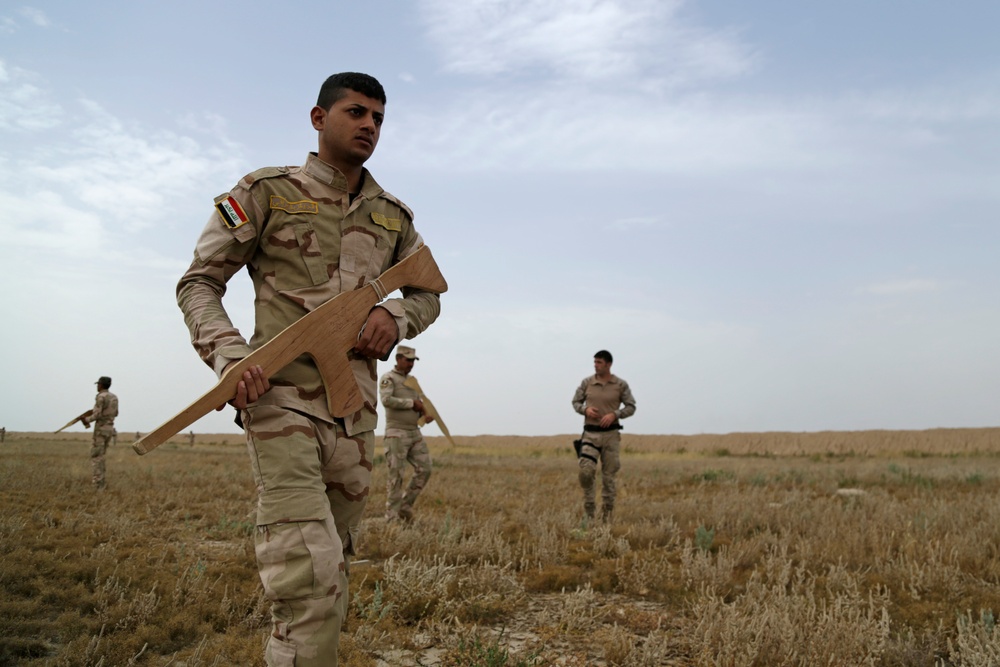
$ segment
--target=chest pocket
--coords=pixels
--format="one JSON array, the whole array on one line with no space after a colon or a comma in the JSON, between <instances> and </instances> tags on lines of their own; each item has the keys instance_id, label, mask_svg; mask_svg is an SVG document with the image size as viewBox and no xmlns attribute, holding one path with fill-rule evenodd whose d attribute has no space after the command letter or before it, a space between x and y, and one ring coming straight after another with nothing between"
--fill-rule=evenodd
<instances>
[{"instance_id":1,"label":"chest pocket","mask_svg":"<svg viewBox=\"0 0 1000 667\"><path fill-rule=\"evenodd\" d=\"M327 262L323 254L317 233L311 220L284 225L268 238L267 251L274 261L275 269L275 286L279 291L322 285L329 280Z\"/></svg>"}]
</instances>

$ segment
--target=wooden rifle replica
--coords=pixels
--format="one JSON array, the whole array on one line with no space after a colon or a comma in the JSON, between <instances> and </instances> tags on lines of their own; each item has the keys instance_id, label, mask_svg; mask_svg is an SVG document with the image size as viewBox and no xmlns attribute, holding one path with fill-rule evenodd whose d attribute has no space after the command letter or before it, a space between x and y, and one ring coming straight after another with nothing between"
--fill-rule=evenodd
<instances>
[{"instance_id":1,"label":"wooden rifle replica","mask_svg":"<svg viewBox=\"0 0 1000 667\"><path fill-rule=\"evenodd\" d=\"M54 432L54 433L58 433L67 428L80 421L84 421L85 428L89 428L89 424L86 420L90 418L93 413L93 408L87 411L76 417Z\"/></svg>"},{"instance_id":2,"label":"wooden rifle replica","mask_svg":"<svg viewBox=\"0 0 1000 667\"><path fill-rule=\"evenodd\" d=\"M232 364L215 386L186 408L157 428L135 442L132 447L139 456L147 453L202 417L235 397L238 383L249 367L259 365L268 379L301 355L308 354L316 364L325 387L330 413L335 417L345 417L362 408L364 401L349 363L348 354L354 346L371 310L395 290L410 287L439 294L447 291L447 284L427 247L423 245L419 250L387 270L376 279L358 289L340 294L305 315L248 356Z\"/></svg>"},{"instance_id":3,"label":"wooden rifle replica","mask_svg":"<svg viewBox=\"0 0 1000 667\"><path fill-rule=\"evenodd\" d=\"M415 377L409 376L404 380L403 384L413 390L416 391L424 406L424 415L419 416L418 425L421 427L429 422L427 416L431 417L438 425L442 433L451 445L455 447L455 443L451 436L449 431L432 402L424 393Z\"/></svg>"}]
</instances>

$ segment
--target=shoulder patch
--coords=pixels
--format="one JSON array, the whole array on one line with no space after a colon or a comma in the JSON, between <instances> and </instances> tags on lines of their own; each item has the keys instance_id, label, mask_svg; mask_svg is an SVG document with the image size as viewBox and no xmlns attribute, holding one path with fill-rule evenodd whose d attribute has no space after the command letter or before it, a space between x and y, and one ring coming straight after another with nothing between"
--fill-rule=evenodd
<instances>
[{"instance_id":1,"label":"shoulder patch","mask_svg":"<svg viewBox=\"0 0 1000 667\"><path fill-rule=\"evenodd\" d=\"M401 218L389 218L378 212L371 212L371 218L374 223L390 231L401 231Z\"/></svg>"},{"instance_id":2,"label":"shoulder patch","mask_svg":"<svg viewBox=\"0 0 1000 667\"><path fill-rule=\"evenodd\" d=\"M282 196L270 194L269 206L271 210L281 210L291 214L311 214L315 215L319 213L318 208L318 203L310 200L303 200L291 202Z\"/></svg>"},{"instance_id":3,"label":"shoulder patch","mask_svg":"<svg viewBox=\"0 0 1000 667\"><path fill-rule=\"evenodd\" d=\"M382 378L380 385L383 387L387 387L392 385L392 380L388 377L387 376Z\"/></svg>"},{"instance_id":4,"label":"shoulder patch","mask_svg":"<svg viewBox=\"0 0 1000 667\"><path fill-rule=\"evenodd\" d=\"M235 198L230 195L224 195L216 199L215 206L224 224L230 229L237 229L249 221L249 219L243 208Z\"/></svg>"}]
</instances>

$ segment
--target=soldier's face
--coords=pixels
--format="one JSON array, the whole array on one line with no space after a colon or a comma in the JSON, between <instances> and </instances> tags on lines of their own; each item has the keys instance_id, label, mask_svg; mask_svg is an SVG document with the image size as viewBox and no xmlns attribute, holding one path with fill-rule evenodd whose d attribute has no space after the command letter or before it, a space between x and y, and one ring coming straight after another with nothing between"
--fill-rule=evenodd
<instances>
[{"instance_id":1,"label":"soldier's face","mask_svg":"<svg viewBox=\"0 0 1000 667\"><path fill-rule=\"evenodd\" d=\"M385 111L381 102L355 91L347 90L345 96L337 101L327 111L317 106L312 109L311 118L314 128L319 131L319 147L318 154L321 160L338 167L360 167L371 156L378 142Z\"/></svg>"},{"instance_id":2,"label":"soldier's face","mask_svg":"<svg viewBox=\"0 0 1000 667\"><path fill-rule=\"evenodd\" d=\"M594 363L595 373L600 376L604 375L610 371L611 364L604 360L599 358L595 358Z\"/></svg>"},{"instance_id":3,"label":"soldier's face","mask_svg":"<svg viewBox=\"0 0 1000 667\"><path fill-rule=\"evenodd\" d=\"M409 359L405 357L401 356L396 356L396 364L398 369L405 374L408 374L413 369L415 361L414 359Z\"/></svg>"}]
</instances>

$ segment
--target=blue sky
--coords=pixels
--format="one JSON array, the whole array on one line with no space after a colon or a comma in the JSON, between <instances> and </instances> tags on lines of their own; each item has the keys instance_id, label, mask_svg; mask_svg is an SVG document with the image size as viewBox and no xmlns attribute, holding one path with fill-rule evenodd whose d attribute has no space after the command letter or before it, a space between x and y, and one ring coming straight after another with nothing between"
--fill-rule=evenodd
<instances>
[{"instance_id":1,"label":"blue sky","mask_svg":"<svg viewBox=\"0 0 1000 667\"><path fill-rule=\"evenodd\" d=\"M627 0L419 0L412 3L244 3L237 11L220 3L6 3L0 7L0 292L0 342L8 379L0 422L10 430L52 430L91 405L94 379L109 374L122 403L119 431L151 430L214 385L214 377L193 352L173 292L216 196L257 167L301 163L317 142L307 116L321 81L333 71L362 70L380 78L389 97L382 139L369 167L381 184L415 209L416 223L450 282L440 321L413 342L421 358L414 371L455 434L555 434L579 430L569 399L600 348L615 354L614 371L630 382L639 403L629 433L700 433L995 426L1000 383L998 285L1000 110L1000 59L994 41L1000 6L992 2L842 3ZM247 335L253 328L249 279L237 279L225 299L232 317ZM204 418L193 428L202 432L235 431L229 411Z\"/></svg>"}]
</instances>

